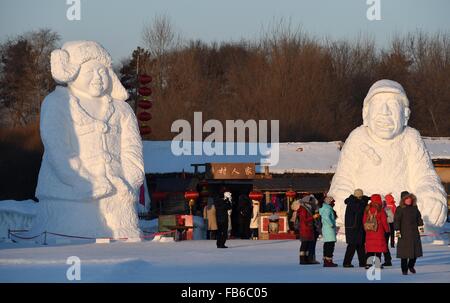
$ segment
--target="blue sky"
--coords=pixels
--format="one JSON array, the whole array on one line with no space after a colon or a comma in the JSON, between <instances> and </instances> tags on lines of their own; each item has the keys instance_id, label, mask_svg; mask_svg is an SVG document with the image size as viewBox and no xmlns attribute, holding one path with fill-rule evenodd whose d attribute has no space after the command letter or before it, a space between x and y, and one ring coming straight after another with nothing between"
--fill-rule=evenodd
<instances>
[{"instance_id":1,"label":"blue sky","mask_svg":"<svg viewBox=\"0 0 450 303\"><path fill-rule=\"evenodd\" d=\"M214 41L225 41L257 38L261 31L262 26L266 26L275 19L282 18L291 19L292 23L301 25L305 31L318 37L330 37L336 39L353 39L362 33L373 37L379 46L384 47L393 35L419 29L427 32L450 31L450 19L447 15L450 11L450 0L381 0L381 21L370 21L365 17L368 6L364 0L194 0L81 0L81 21L68 21L66 17L68 6L65 0L0 0L0 41L23 32L44 27L49 27L61 34L63 42L71 40L85 39L98 41L108 49L116 62L130 54L138 45L142 45L141 32L144 24L151 21L156 14L167 14L185 38L200 39L207 42Z\"/></svg>"}]
</instances>

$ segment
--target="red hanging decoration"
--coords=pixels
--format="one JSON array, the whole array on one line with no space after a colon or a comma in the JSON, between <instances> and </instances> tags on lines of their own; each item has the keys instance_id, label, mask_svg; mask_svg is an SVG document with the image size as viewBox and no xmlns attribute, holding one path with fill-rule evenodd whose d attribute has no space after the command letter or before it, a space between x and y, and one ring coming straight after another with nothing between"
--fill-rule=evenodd
<instances>
[{"instance_id":1,"label":"red hanging decoration","mask_svg":"<svg viewBox=\"0 0 450 303\"><path fill-rule=\"evenodd\" d=\"M195 191L190 190L185 192L184 196L186 200L195 200L199 197L199 193Z\"/></svg>"},{"instance_id":2,"label":"red hanging decoration","mask_svg":"<svg viewBox=\"0 0 450 303\"><path fill-rule=\"evenodd\" d=\"M150 109L152 106L152 102L147 100L141 100L138 102L138 106L143 109Z\"/></svg>"},{"instance_id":3,"label":"red hanging decoration","mask_svg":"<svg viewBox=\"0 0 450 303\"><path fill-rule=\"evenodd\" d=\"M141 126L140 129L140 134L143 135L147 135L151 133L151 128L148 126Z\"/></svg>"},{"instance_id":4,"label":"red hanging decoration","mask_svg":"<svg viewBox=\"0 0 450 303\"><path fill-rule=\"evenodd\" d=\"M145 85L151 82L152 82L152 77L149 75L143 74L139 76L139 80L140 84Z\"/></svg>"},{"instance_id":5,"label":"red hanging decoration","mask_svg":"<svg viewBox=\"0 0 450 303\"><path fill-rule=\"evenodd\" d=\"M285 195L287 196L285 197L291 198L295 198L297 194L296 192L292 190L288 190Z\"/></svg>"},{"instance_id":6,"label":"red hanging decoration","mask_svg":"<svg viewBox=\"0 0 450 303\"><path fill-rule=\"evenodd\" d=\"M141 121L148 121L152 119L152 115L148 112L144 112L144 111L138 114L138 119Z\"/></svg>"},{"instance_id":7,"label":"red hanging decoration","mask_svg":"<svg viewBox=\"0 0 450 303\"><path fill-rule=\"evenodd\" d=\"M139 94L142 96L149 96L153 93L152 92L151 88L145 87L140 87L138 90Z\"/></svg>"},{"instance_id":8,"label":"red hanging decoration","mask_svg":"<svg viewBox=\"0 0 450 303\"><path fill-rule=\"evenodd\" d=\"M261 201L263 197L263 193L258 191L252 191L251 193L250 191L249 198L252 200Z\"/></svg>"}]
</instances>

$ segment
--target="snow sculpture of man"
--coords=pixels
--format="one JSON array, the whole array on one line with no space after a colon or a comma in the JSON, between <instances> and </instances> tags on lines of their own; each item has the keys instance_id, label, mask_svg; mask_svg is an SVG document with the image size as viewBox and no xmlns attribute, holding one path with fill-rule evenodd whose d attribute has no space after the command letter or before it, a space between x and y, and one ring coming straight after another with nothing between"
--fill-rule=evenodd
<instances>
[{"instance_id":1,"label":"snow sculpture of man","mask_svg":"<svg viewBox=\"0 0 450 303\"><path fill-rule=\"evenodd\" d=\"M53 51L51 55L51 70L53 78L59 83L67 86L57 86L55 90L46 97L42 104L40 120L40 131L45 150L39 174L36 196L39 200L39 210L30 235L45 231L78 236L126 238L132 241L139 241L140 233L135 203L139 187L143 184L144 178L142 144L134 112L126 102L128 94L113 71L111 57L101 45L92 41L75 41L64 44L62 48Z\"/></svg>"},{"instance_id":2,"label":"snow sculpture of man","mask_svg":"<svg viewBox=\"0 0 450 303\"><path fill-rule=\"evenodd\" d=\"M336 210L338 214L338 224L343 225L345 207L344 200L357 188L361 188L367 196L378 193L384 195L392 192L398 204L402 190L416 194L418 206L428 227L433 228L442 226L446 221L447 205L446 194L421 137L417 130L407 126L408 120L410 116L409 101L403 88L399 83L389 80L380 80L373 84L364 100L363 109L363 124L351 132L343 147L334 177L328 194L334 197L336 201Z\"/></svg>"}]
</instances>

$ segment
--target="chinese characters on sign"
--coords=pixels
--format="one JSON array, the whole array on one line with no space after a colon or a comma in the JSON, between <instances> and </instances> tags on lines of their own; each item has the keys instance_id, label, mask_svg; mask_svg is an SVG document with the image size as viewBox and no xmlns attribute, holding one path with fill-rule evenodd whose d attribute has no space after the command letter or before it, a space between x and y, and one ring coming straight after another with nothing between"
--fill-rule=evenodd
<instances>
[{"instance_id":1,"label":"chinese characters on sign","mask_svg":"<svg viewBox=\"0 0 450 303\"><path fill-rule=\"evenodd\" d=\"M208 179L253 179L255 176L255 163L208 163L206 167L207 175Z\"/></svg>"}]
</instances>

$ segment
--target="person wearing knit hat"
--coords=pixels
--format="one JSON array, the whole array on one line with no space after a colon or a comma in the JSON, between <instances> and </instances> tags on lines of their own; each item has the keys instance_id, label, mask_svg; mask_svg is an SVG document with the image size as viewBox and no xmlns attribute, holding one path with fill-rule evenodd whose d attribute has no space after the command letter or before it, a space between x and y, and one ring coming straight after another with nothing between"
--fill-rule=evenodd
<instances>
[{"instance_id":1,"label":"person wearing knit hat","mask_svg":"<svg viewBox=\"0 0 450 303\"><path fill-rule=\"evenodd\" d=\"M297 211L297 215L299 222L299 233L301 244L299 251L299 259L301 265L306 265L317 264L315 257L311 254L315 252L316 239L314 229L314 222L317 217L314 210L315 207L310 196L304 196L299 202L299 207Z\"/></svg>"},{"instance_id":2,"label":"person wearing knit hat","mask_svg":"<svg viewBox=\"0 0 450 303\"><path fill-rule=\"evenodd\" d=\"M381 261L381 254L388 251L387 244L385 238L385 233L389 233L389 226L387 222L387 218L386 214L383 210L382 205L382 200L381 195L377 194L373 194L370 198L370 203L366 208L364 213L363 220L364 228L366 232L366 239L365 243L367 262L366 269L370 268L371 264L375 264L375 256Z\"/></svg>"},{"instance_id":3,"label":"person wearing knit hat","mask_svg":"<svg viewBox=\"0 0 450 303\"><path fill-rule=\"evenodd\" d=\"M363 219L364 211L369 201L369 197L364 195L362 189L355 189L354 194L345 199L344 203L346 204L345 217L345 234L347 246L344 258L343 265L346 268L355 267L351 264L355 253L358 255L359 267L366 267L366 259L364 243L365 243L365 233L363 225Z\"/></svg>"},{"instance_id":4,"label":"person wearing knit hat","mask_svg":"<svg viewBox=\"0 0 450 303\"><path fill-rule=\"evenodd\" d=\"M338 265L333 262L333 256L336 240L336 214L333 208L335 201L332 196L325 196L324 202L322 206L319 210L320 215L322 224L322 239L324 243L323 248L324 267L337 267Z\"/></svg>"},{"instance_id":5,"label":"person wearing knit hat","mask_svg":"<svg viewBox=\"0 0 450 303\"><path fill-rule=\"evenodd\" d=\"M407 191L402 191L400 197L400 199L402 199L407 196L411 194Z\"/></svg>"},{"instance_id":6,"label":"person wearing knit hat","mask_svg":"<svg viewBox=\"0 0 450 303\"><path fill-rule=\"evenodd\" d=\"M363 190L358 188L359 189L355 189L354 194L355 197L359 199L361 199L362 196L363 198Z\"/></svg>"}]
</instances>

